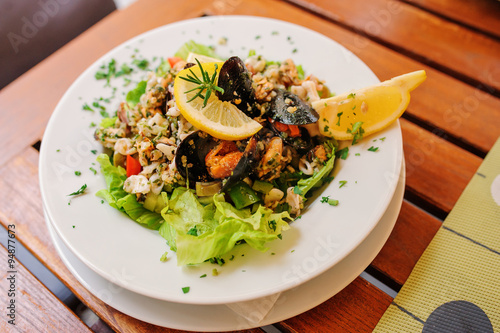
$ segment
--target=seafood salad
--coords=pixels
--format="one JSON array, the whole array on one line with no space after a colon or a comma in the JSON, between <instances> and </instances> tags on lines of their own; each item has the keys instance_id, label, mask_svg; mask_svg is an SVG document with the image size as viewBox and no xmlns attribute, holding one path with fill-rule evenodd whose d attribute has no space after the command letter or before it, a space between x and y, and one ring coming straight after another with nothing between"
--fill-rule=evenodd
<instances>
[{"instance_id":1,"label":"seafood salad","mask_svg":"<svg viewBox=\"0 0 500 333\"><path fill-rule=\"evenodd\" d=\"M265 251L267 242L284 237L281 233L289 228L289 223L300 215L313 191L329 181L334 166L337 144L334 139L322 136L318 130L318 114L311 106L312 102L330 96L328 88L314 75L305 76L301 67L289 59L281 61L270 61L252 51L245 60L235 56L222 61L211 50L201 54L190 53L187 57L173 57L162 63L158 69L148 73L146 80L140 82L120 105L115 117L105 118L95 132L95 138L108 150L97 158L108 187L96 193L111 205L146 227L157 230L176 254L178 265L196 264L208 261L219 263L224 262L223 256L239 243L246 243L257 250ZM215 104L236 110L243 118L255 124L247 133L236 125L232 130L235 134L231 139L205 122L195 126L190 120L193 112L207 110ZM224 122L224 115L220 116L215 121Z\"/></svg>"}]
</instances>

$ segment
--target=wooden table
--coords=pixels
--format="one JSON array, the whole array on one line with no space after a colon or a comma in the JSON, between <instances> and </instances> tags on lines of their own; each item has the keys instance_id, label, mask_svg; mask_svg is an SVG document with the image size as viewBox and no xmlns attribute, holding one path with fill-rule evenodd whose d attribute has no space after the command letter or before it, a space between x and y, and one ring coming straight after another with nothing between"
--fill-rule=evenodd
<instances>
[{"instance_id":1,"label":"wooden table","mask_svg":"<svg viewBox=\"0 0 500 333\"><path fill-rule=\"evenodd\" d=\"M287 1L241 0L190 1L140 0L128 8L114 12L69 43L0 92L0 139L3 143L0 156L0 221L5 228L15 224L16 241L22 243L80 299L114 330L121 332L171 332L175 330L156 327L120 313L93 296L71 274L61 261L50 239L44 220L38 180L38 147L46 124L57 102L69 86L84 69L113 47L147 30L180 20L208 15L252 15L270 17L299 24L321 33L339 42L359 57L383 80L418 69L426 69L428 80L413 93L411 105L401 120L407 176L405 198L399 218L387 243L368 269L371 274L397 291L404 284L412 269L500 133L500 2L493 0L433 0L379 0L363 1L291 0ZM274 326L285 332L368 332L373 329L392 300L390 296L359 276L341 292L316 308ZM85 332L90 329L18 262L18 308L15 328L21 331ZM7 250L2 247L2 282L1 305L7 305ZM0 331L12 329L2 311Z\"/></svg>"}]
</instances>

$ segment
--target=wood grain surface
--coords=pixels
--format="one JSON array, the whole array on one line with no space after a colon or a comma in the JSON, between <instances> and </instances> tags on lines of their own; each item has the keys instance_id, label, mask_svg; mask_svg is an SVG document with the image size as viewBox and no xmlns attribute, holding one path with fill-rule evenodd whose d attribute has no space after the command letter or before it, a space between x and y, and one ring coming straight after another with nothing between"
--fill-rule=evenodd
<instances>
[{"instance_id":1,"label":"wood grain surface","mask_svg":"<svg viewBox=\"0 0 500 333\"><path fill-rule=\"evenodd\" d=\"M290 0L295 4L345 26L361 34L430 65L474 84L482 83L486 84L497 92L500 92L500 67L497 56L500 52L500 41L448 20L444 20L433 14L403 2L391 0L379 0L365 1L361 0L341 1L319 0Z\"/></svg>"},{"instance_id":2,"label":"wood grain surface","mask_svg":"<svg viewBox=\"0 0 500 333\"><path fill-rule=\"evenodd\" d=\"M404 1L441 16L452 20L460 24L469 26L497 37L500 37L500 22L498 19L500 16L500 1L484 0L475 0L472 2L469 0L442 0L438 1L432 0L404 0Z\"/></svg>"},{"instance_id":3,"label":"wood grain surface","mask_svg":"<svg viewBox=\"0 0 500 333\"><path fill-rule=\"evenodd\" d=\"M92 332L75 314L62 303L31 274L17 259L12 268L8 265L7 258L8 252L4 246L0 245L0 251L1 255L0 266L0 304L2 304L2 314L0 317L0 332ZM15 248L9 247L11 251L16 248L15 243L11 243ZM15 317L10 317L6 314L13 314ZM13 307L13 312L8 307Z\"/></svg>"}]
</instances>

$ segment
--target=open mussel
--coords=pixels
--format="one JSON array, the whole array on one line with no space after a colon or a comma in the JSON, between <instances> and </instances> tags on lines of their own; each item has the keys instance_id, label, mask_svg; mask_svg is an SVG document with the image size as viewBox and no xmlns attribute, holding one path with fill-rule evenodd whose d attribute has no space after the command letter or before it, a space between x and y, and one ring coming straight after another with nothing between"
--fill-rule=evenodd
<instances>
[{"instance_id":1,"label":"open mussel","mask_svg":"<svg viewBox=\"0 0 500 333\"><path fill-rule=\"evenodd\" d=\"M239 57L234 56L225 61L220 71L217 86L224 89L224 93L217 92L218 98L223 101L228 101L237 106L239 110L240 110L250 117L255 117L260 115L260 111L255 107L255 98L251 76L244 63Z\"/></svg>"},{"instance_id":2,"label":"open mussel","mask_svg":"<svg viewBox=\"0 0 500 333\"><path fill-rule=\"evenodd\" d=\"M175 161L178 170L182 177L188 181L190 187L195 188L196 183L206 183L224 180L224 185L222 191L230 187L251 173L252 166L254 166L256 161L257 141L253 136L247 141L227 141L217 139L201 131L197 131L186 137L180 144L177 149Z\"/></svg>"},{"instance_id":3,"label":"open mussel","mask_svg":"<svg viewBox=\"0 0 500 333\"><path fill-rule=\"evenodd\" d=\"M196 182L207 182L213 180L213 179L208 172L205 162L205 157L218 143L213 137L201 131L196 131L186 137L178 146L175 159L176 167L182 177L189 182L190 187L194 188Z\"/></svg>"},{"instance_id":4,"label":"open mussel","mask_svg":"<svg viewBox=\"0 0 500 333\"><path fill-rule=\"evenodd\" d=\"M283 89L276 89L276 95L273 99L267 112L268 116L274 120L289 125L304 125L314 123L319 119L318 113L309 105L302 100L295 94Z\"/></svg>"}]
</instances>

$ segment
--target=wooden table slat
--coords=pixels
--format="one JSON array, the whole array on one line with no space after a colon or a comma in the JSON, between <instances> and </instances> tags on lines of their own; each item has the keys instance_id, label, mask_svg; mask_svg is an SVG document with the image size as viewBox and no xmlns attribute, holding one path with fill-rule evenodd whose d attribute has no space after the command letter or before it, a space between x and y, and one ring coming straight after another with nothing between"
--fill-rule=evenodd
<instances>
[{"instance_id":1,"label":"wooden table slat","mask_svg":"<svg viewBox=\"0 0 500 333\"><path fill-rule=\"evenodd\" d=\"M333 297L315 308L278 324L278 327L286 332L302 333L315 332L372 332L378 321L392 301L391 297L378 289L362 278L358 277L349 285Z\"/></svg>"},{"instance_id":2,"label":"wooden table slat","mask_svg":"<svg viewBox=\"0 0 500 333\"><path fill-rule=\"evenodd\" d=\"M452 73L462 78L469 78L474 82L486 83L500 93L500 88L498 54L500 54L500 41L439 17L403 2L388 0L374 0L370 1L356 0L349 1L309 0L289 0L292 2L339 23L377 40L424 62L432 64L440 69Z\"/></svg>"},{"instance_id":3,"label":"wooden table slat","mask_svg":"<svg viewBox=\"0 0 500 333\"><path fill-rule=\"evenodd\" d=\"M2 305L2 315L0 321L0 332L92 332L81 320L34 277L16 258L12 269L7 262L8 251L4 246L0 245L0 250L2 259L0 262L0 270L2 273L0 279L0 302ZM9 317L8 314L12 314L15 317ZM10 244L13 245L15 250L15 242ZM13 307L13 311L7 307ZM10 272L15 270L15 274Z\"/></svg>"},{"instance_id":4,"label":"wooden table slat","mask_svg":"<svg viewBox=\"0 0 500 333\"><path fill-rule=\"evenodd\" d=\"M432 0L402 0L456 21L460 24L465 24L490 34L497 37L500 37L500 20L498 19L500 16L500 2L492 0L475 0L472 2L469 0L442 0L438 1Z\"/></svg>"},{"instance_id":5,"label":"wooden table slat","mask_svg":"<svg viewBox=\"0 0 500 333\"><path fill-rule=\"evenodd\" d=\"M442 222L417 207L404 200L401 211L394 228L388 240L380 252L371 264L371 266L400 285L403 285L410 274L412 269L434 236L441 226Z\"/></svg>"},{"instance_id":6,"label":"wooden table slat","mask_svg":"<svg viewBox=\"0 0 500 333\"><path fill-rule=\"evenodd\" d=\"M403 146L407 171L406 178L407 190L445 212L450 212L454 205L481 163L482 159L421 128L405 119L400 120L403 133Z\"/></svg>"}]
</instances>

